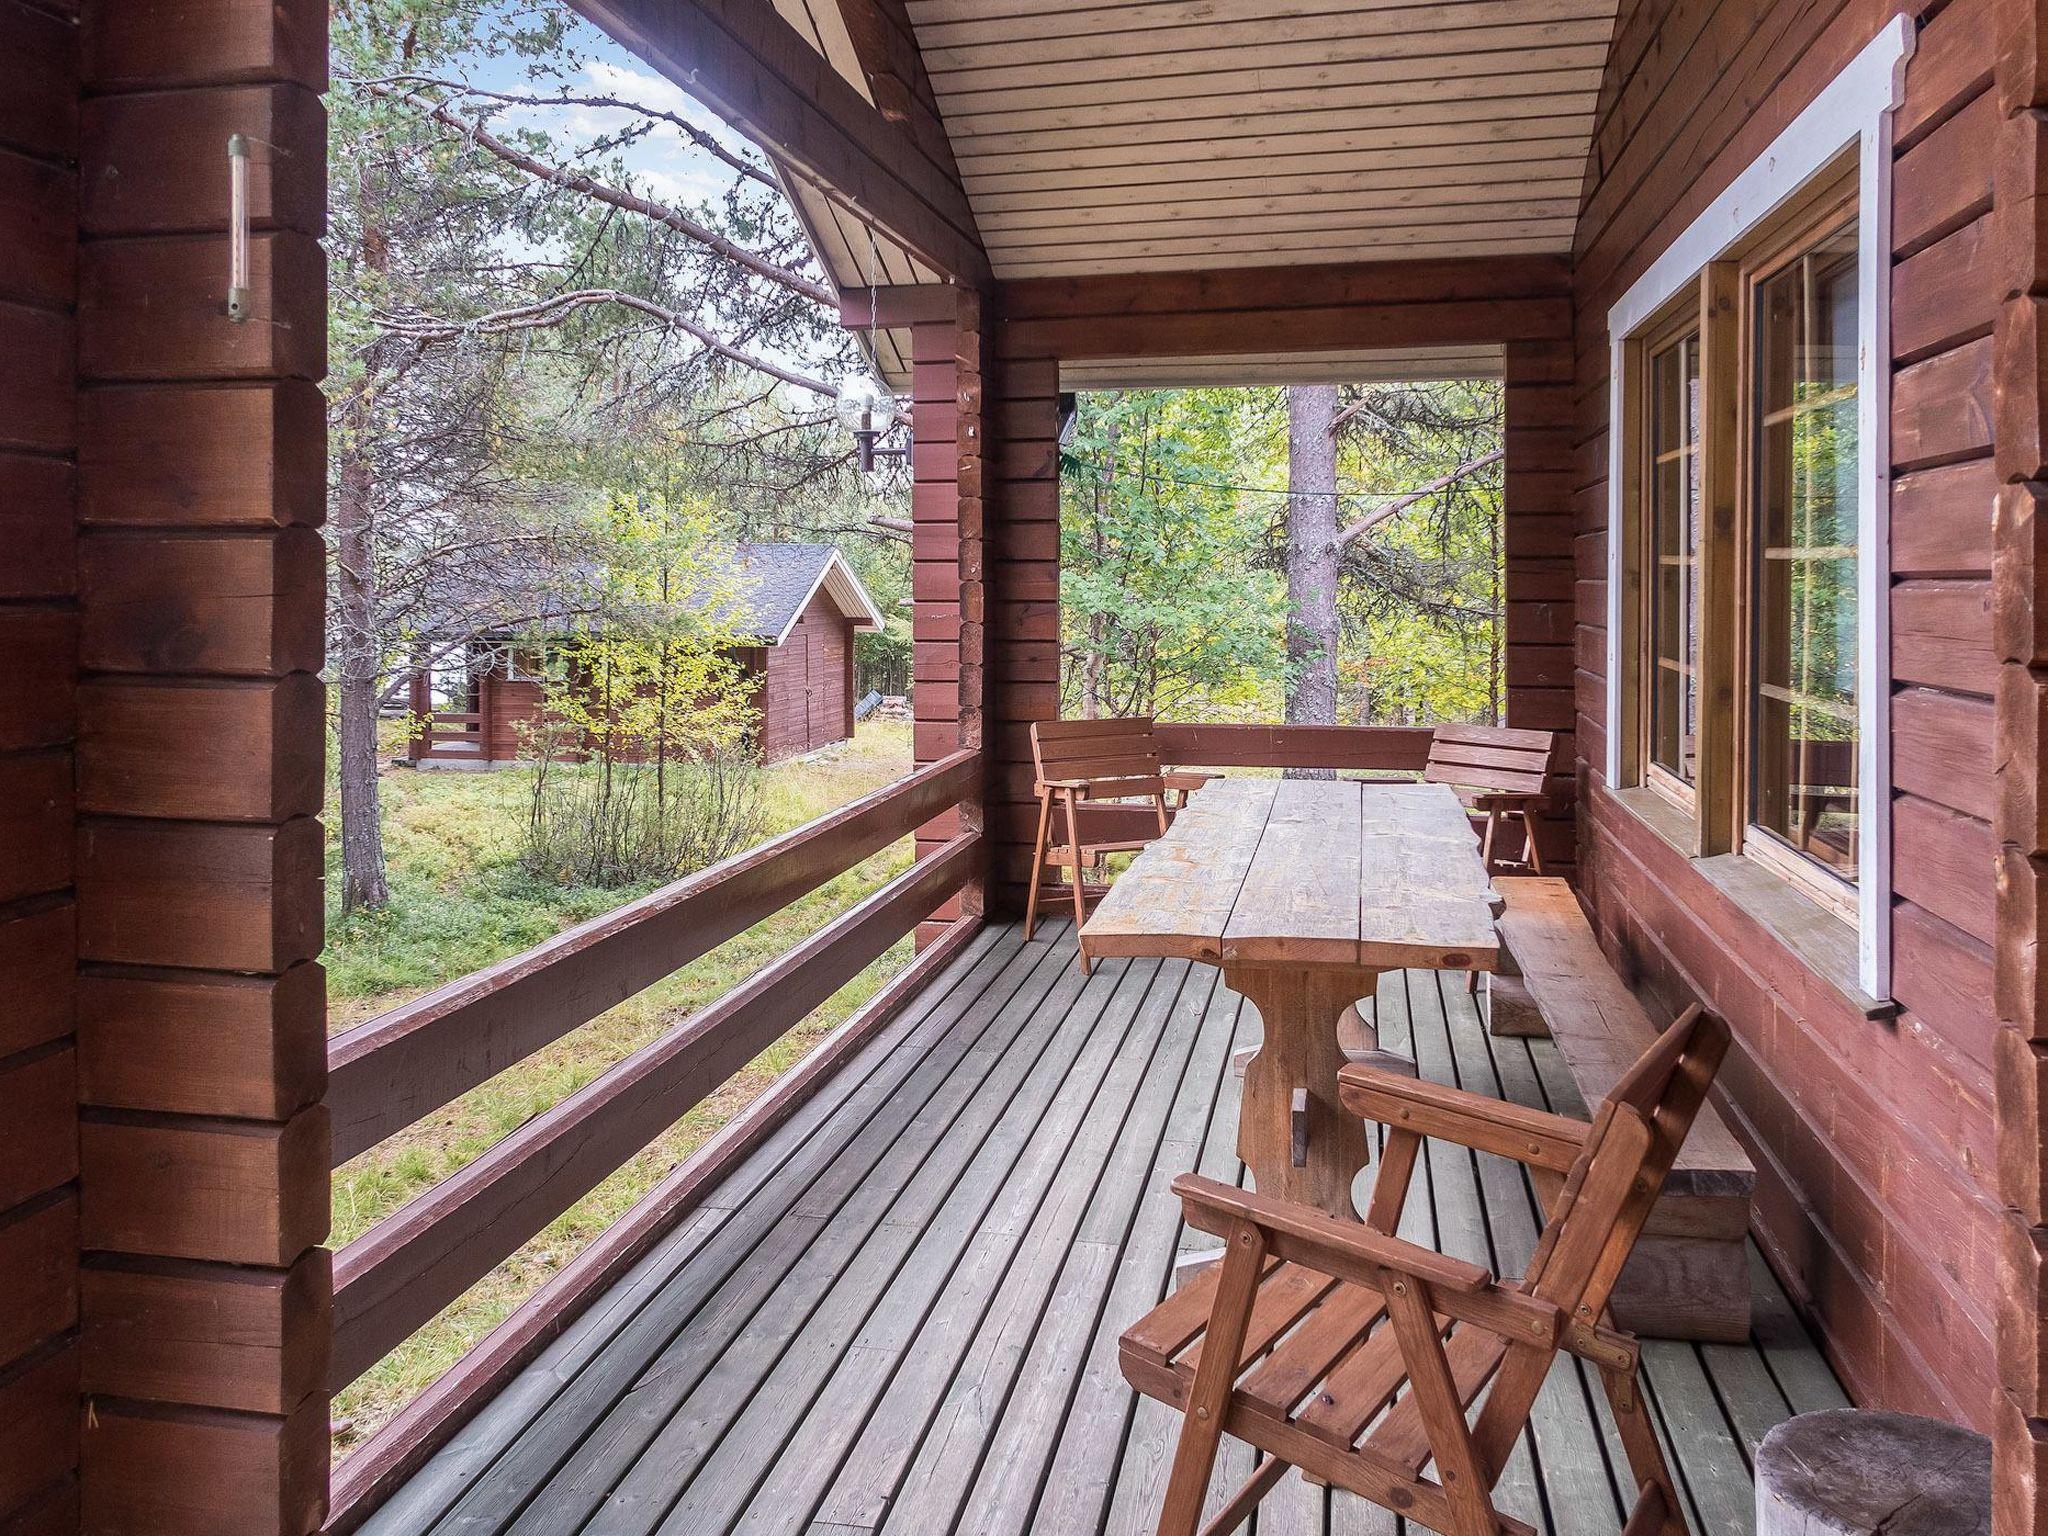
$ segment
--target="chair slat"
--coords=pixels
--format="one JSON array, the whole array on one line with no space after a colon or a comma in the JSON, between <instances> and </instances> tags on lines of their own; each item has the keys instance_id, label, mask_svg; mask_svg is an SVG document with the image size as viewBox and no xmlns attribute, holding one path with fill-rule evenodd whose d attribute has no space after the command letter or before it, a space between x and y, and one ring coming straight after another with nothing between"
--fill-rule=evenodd
<instances>
[{"instance_id":1,"label":"chair slat","mask_svg":"<svg viewBox=\"0 0 2048 1536\"><path fill-rule=\"evenodd\" d=\"M1546 793L1547 775L1541 772L1519 772L1497 769L1473 769L1460 765L1431 764L1424 769L1423 782L1446 784L1492 794L1539 797Z\"/></svg>"},{"instance_id":2,"label":"chair slat","mask_svg":"<svg viewBox=\"0 0 2048 1536\"><path fill-rule=\"evenodd\" d=\"M1446 1359L1462 1408L1470 1405L1493 1377L1507 1354L1507 1342L1496 1335L1461 1325L1451 1333L1445 1344ZM1402 1397L1366 1441L1367 1447L1415 1474L1432 1458L1429 1433L1420 1405L1412 1392Z\"/></svg>"},{"instance_id":3,"label":"chair slat","mask_svg":"<svg viewBox=\"0 0 2048 1536\"><path fill-rule=\"evenodd\" d=\"M1271 1346L1338 1284L1334 1279L1295 1264L1284 1264L1262 1278L1240 1355L1241 1362L1249 1362L1266 1353ZM1198 1340L1180 1361L1190 1370L1199 1369L1202 1347Z\"/></svg>"},{"instance_id":4,"label":"chair slat","mask_svg":"<svg viewBox=\"0 0 2048 1536\"><path fill-rule=\"evenodd\" d=\"M1213 1263L1185 1283L1123 1335L1123 1343L1167 1365L1205 1332L1220 1276L1221 1263ZM1270 1261L1267 1273L1278 1267L1278 1261Z\"/></svg>"},{"instance_id":5,"label":"chair slat","mask_svg":"<svg viewBox=\"0 0 2048 1536\"><path fill-rule=\"evenodd\" d=\"M1554 742L1554 732L1523 728L1447 723L1433 727L1433 738L1453 743L1541 749L1548 753Z\"/></svg>"},{"instance_id":6,"label":"chair slat","mask_svg":"<svg viewBox=\"0 0 2048 1536\"><path fill-rule=\"evenodd\" d=\"M1349 1284L1342 1284L1324 1299L1307 1320L1272 1351L1240 1385L1240 1395L1257 1402L1277 1417L1290 1417L1300 1400L1327 1377L1333 1368L1367 1337L1386 1312L1384 1300L1377 1293Z\"/></svg>"}]
</instances>

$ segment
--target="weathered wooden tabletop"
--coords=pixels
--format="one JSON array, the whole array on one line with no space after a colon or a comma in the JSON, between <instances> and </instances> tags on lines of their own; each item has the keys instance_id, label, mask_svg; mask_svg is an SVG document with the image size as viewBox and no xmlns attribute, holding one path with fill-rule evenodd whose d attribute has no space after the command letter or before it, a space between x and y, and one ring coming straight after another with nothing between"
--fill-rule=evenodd
<instances>
[{"instance_id":1,"label":"weathered wooden tabletop","mask_svg":"<svg viewBox=\"0 0 2048 1536\"><path fill-rule=\"evenodd\" d=\"M1406 968L1491 970L1498 956L1489 885L1466 814L1449 786L1425 784L1226 778L1198 790L1167 833L1140 853L1082 929L1081 944L1091 956L1174 956L1224 965L1280 965L1371 970Z\"/></svg>"}]
</instances>

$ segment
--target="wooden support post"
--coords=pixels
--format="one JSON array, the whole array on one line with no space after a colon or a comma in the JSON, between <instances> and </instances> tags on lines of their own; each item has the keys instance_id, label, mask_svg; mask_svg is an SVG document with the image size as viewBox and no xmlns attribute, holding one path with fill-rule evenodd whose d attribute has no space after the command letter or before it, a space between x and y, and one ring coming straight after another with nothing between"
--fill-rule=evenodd
<instances>
[{"instance_id":1,"label":"wooden support post","mask_svg":"<svg viewBox=\"0 0 2048 1536\"><path fill-rule=\"evenodd\" d=\"M0 0L0 282L0 968L0 1531L75 1529L78 1447L77 1228L75 1041L74 755L78 618L75 600L75 326L77 95L76 17L68 5Z\"/></svg>"},{"instance_id":2,"label":"wooden support post","mask_svg":"<svg viewBox=\"0 0 2048 1536\"><path fill-rule=\"evenodd\" d=\"M2000 1025L1996 1056L1999 1183L2004 1209L1997 1331L2003 1396L1994 1420L1993 1525L1996 1536L2044 1536L2048 1531L2048 1262L2048 1101L2048 1023L2040 949L2044 894L2048 896L2048 804L2041 796L2040 772L2048 707L2048 468L2048 102L2048 18L2035 0L1998 0L1994 6L1995 98L2001 119L1993 216L2002 278L1994 335L1995 469L2000 486L1994 525L1993 619L2000 674L1996 703L1996 833L1999 843L1995 946L1995 1005Z\"/></svg>"},{"instance_id":3,"label":"wooden support post","mask_svg":"<svg viewBox=\"0 0 2048 1536\"><path fill-rule=\"evenodd\" d=\"M1527 828L1546 868L1569 877L1576 864L1575 798L1571 770L1575 755L1572 369L1572 347L1564 341L1509 341L1505 351L1504 420L1504 725L1559 732L1559 747L1552 765L1552 796Z\"/></svg>"},{"instance_id":4,"label":"wooden support post","mask_svg":"<svg viewBox=\"0 0 2048 1536\"><path fill-rule=\"evenodd\" d=\"M983 397L981 300L971 289L936 288L907 291L918 299L912 331L912 570L914 760L921 766L959 750L980 748L983 739L985 606L983 592ZM922 858L961 831L982 829L984 797L978 788L958 807L918 830L917 855ZM932 941L958 916L982 914L985 882L978 878L918 929L919 945Z\"/></svg>"},{"instance_id":5,"label":"wooden support post","mask_svg":"<svg viewBox=\"0 0 2048 1536\"><path fill-rule=\"evenodd\" d=\"M231 1530L255 1536L301 1536L319 1527L326 1508L329 1152L324 1092L324 983L316 961L322 930L323 564L317 527L324 504L325 160L326 9L312 0L200 0L172 15L132 0L108 0L83 12L79 279L81 723L78 765L81 1345L85 1412L79 1485L83 1529L136 1534ZM230 134L250 143L252 317L227 318Z\"/></svg>"},{"instance_id":6,"label":"wooden support post","mask_svg":"<svg viewBox=\"0 0 2048 1536\"><path fill-rule=\"evenodd\" d=\"M1031 722L1057 719L1060 684L1060 494L1058 478L1059 366L1053 359L1009 353L1006 327L997 331L998 361L991 374L988 563L988 649L992 911L1020 912L1026 900L1035 809L1029 733Z\"/></svg>"}]
</instances>

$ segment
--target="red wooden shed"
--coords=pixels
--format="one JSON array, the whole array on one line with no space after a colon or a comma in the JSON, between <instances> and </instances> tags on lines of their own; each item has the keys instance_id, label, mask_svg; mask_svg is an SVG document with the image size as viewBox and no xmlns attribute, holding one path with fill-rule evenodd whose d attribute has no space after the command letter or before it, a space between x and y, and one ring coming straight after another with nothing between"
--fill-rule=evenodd
<instances>
[{"instance_id":1,"label":"red wooden shed","mask_svg":"<svg viewBox=\"0 0 2048 1536\"><path fill-rule=\"evenodd\" d=\"M736 657L752 678L762 761L772 763L851 739L854 722L854 634L881 630L884 618L842 554L830 544L748 542L734 546L733 562L742 579L746 611L736 626L745 641ZM544 717L544 663L533 643L505 635L476 639L449 664L415 675L409 707L417 725L406 755L416 766L476 770L507 766L529 757L529 733Z\"/></svg>"}]
</instances>

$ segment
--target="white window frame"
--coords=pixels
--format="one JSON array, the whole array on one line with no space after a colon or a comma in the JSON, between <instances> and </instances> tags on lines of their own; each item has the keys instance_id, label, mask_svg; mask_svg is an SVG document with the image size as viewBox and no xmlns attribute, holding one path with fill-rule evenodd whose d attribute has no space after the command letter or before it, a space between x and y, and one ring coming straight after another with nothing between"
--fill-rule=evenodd
<instances>
[{"instance_id":1,"label":"white window frame","mask_svg":"<svg viewBox=\"0 0 2048 1536\"><path fill-rule=\"evenodd\" d=\"M1619 786L1622 770L1625 669L1623 654L1626 532L1631 512L1625 505L1627 346L1632 336L1675 296L1853 147L1858 161L1858 529L1858 694L1859 780L1867 809L1860 829L1857 899L1858 986L1873 999L1890 995L1890 913L1889 594L1889 337L1892 115L1903 99L1904 75L1916 41L1911 18L1895 16L1703 213L1693 220L1609 311L1610 367L1606 736L1604 775L1609 787Z\"/></svg>"}]
</instances>

